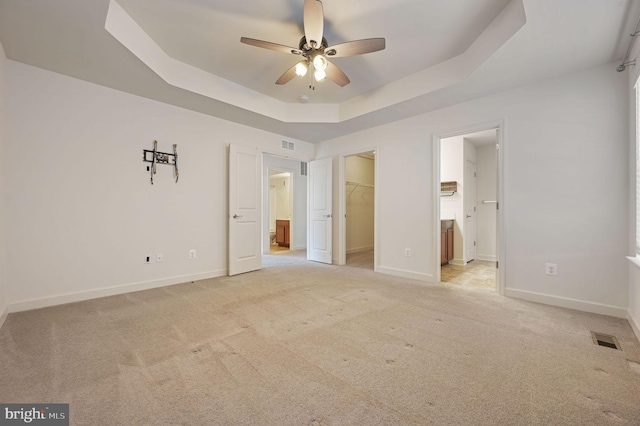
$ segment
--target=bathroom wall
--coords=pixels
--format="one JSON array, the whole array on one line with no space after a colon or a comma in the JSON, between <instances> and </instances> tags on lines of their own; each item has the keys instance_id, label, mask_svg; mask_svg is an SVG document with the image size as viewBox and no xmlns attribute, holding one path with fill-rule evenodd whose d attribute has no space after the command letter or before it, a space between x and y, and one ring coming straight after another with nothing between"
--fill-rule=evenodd
<instances>
[{"instance_id":1,"label":"bathroom wall","mask_svg":"<svg viewBox=\"0 0 640 426\"><path fill-rule=\"evenodd\" d=\"M275 216L272 220L291 220L291 179L289 176L283 177L278 177L270 176L270 183L275 189Z\"/></svg>"}]
</instances>

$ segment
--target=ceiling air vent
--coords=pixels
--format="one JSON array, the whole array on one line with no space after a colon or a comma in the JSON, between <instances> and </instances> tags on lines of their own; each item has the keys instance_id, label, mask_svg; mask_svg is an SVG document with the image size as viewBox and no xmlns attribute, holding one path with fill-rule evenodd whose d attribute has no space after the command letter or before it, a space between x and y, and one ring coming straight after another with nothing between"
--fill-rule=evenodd
<instances>
[{"instance_id":1,"label":"ceiling air vent","mask_svg":"<svg viewBox=\"0 0 640 426\"><path fill-rule=\"evenodd\" d=\"M295 143L283 140L282 141L282 149L293 151L295 150Z\"/></svg>"}]
</instances>

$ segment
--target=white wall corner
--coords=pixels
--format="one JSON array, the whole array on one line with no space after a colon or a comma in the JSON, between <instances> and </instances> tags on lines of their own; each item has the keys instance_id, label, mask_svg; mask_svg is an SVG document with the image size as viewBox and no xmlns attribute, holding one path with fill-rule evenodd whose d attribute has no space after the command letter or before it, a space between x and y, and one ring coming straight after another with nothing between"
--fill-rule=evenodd
<instances>
[{"instance_id":1,"label":"white wall corner","mask_svg":"<svg viewBox=\"0 0 640 426\"><path fill-rule=\"evenodd\" d=\"M586 301L574 299L539 293L522 290L506 288L504 294L505 296L528 301L554 306L609 316L626 319L628 315L626 308L602 304Z\"/></svg>"},{"instance_id":2,"label":"white wall corner","mask_svg":"<svg viewBox=\"0 0 640 426\"><path fill-rule=\"evenodd\" d=\"M106 288L94 289L83 292L70 293L47 297L20 301L10 304L6 310L8 312L18 312L83 301L105 297L146 290L195 281L220 277L227 275L227 269L189 275L172 277L156 280L127 284Z\"/></svg>"},{"instance_id":3,"label":"white wall corner","mask_svg":"<svg viewBox=\"0 0 640 426\"><path fill-rule=\"evenodd\" d=\"M6 307L1 308L0 313L0 330L8 316L9 311L9 307L5 306Z\"/></svg>"},{"instance_id":4,"label":"white wall corner","mask_svg":"<svg viewBox=\"0 0 640 426\"><path fill-rule=\"evenodd\" d=\"M636 337L640 342L640 321L636 319L632 316L631 312L627 311L627 319L636 336ZM0 320L0 324L1 326L1 322Z\"/></svg>"}]
</instances>

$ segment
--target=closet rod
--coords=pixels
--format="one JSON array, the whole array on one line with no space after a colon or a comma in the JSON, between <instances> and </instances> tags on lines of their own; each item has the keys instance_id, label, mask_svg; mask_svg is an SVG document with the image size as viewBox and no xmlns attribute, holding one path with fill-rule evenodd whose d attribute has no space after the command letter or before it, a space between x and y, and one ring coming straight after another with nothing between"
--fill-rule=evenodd
<instances>
[{"instance_id":1,"label":"closet rod","mask_svg":"<svg viewBox=\"0 0 640 426\"><path fill-rule=\"evenodd\" d=\"M634 32L630 34L631 38L629 41L629 44L624 57L621 64L616 69L619 73L625 70L627 66L637 64L635 59L629 61L629 56L633 47L635 39L640 33L638 29L640 25L640 14L634 28Z\"/></svg>"},{"instance_id":2,"label":"closet rod","mask_svg":"<svg viewBox=\"0 0 640 426\"><path fill-rule=\"evenodd\" d=\"M350 181L346 181L346 184L349 185L354 185L358 186L374 188L374 185L370 184L356 182Z\"/></svg>"},{"instance_id":3,"label":"closet rod","mask_svg":"<svg viewBox=\"0 0 640 426\"><path fill-rule=\"evenodd\" d=\"M368 188L374 188L374 185L362 183L354 182L350 181L346 181L346 185L354 185L354 187L349 194L348 197L350 197L355 190L360 186Z\"/></svg>"}]
</instances>

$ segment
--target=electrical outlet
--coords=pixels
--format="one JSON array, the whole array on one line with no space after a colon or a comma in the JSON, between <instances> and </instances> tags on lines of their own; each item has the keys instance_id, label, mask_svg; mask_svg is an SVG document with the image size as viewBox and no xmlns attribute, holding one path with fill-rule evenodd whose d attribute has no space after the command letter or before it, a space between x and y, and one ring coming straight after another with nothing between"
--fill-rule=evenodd
<instances>
[{"instance_id":1,"label":"electrical outlet","mask_svg":"<svg viewBox=\"0 0 640 426\"><path fill-rule=\"evenodd\" d=\"M411 257L411 249L409 248L405 248L405 252L404 253L405 257Z\"/></svg>"},{"instance_id":2,"label":"electrical outlet","mask_svg":"<svg viewBox=\"0 0 640 426\"><path fill-rule=\"evenodd\" d=\"M150 255L146 255L144 259L144 263L146 264L150 264L151 257Z\"/></svg>"},{"instance_id":3,"label":"electrical outlet","mask_svg":"<svg viewBox=\"0 0 640 426\"><path fill-rule=\"evenodd\" d=\"M156 258L156 263L162 263L163 261L163 254L161 253L157 253Z\"/></svg>"},{"instance_id":4,"label":"electrical outlet","mask_svg":"<svg viewBox=\"0 0 640 426\"><path fill-rule=\"evenodd\" d=\"M546 275L556 276L557 274L557 264L553 263L546 263L546 267L545 271Z\"/></svg>"},{"instance_id":5,"label":"electrical outlet","mask_svg":"<svg viewBox=\"0 0 640 426\"><path fill-rule=\"evenodd\" d=\"M196 257L196 251L195 249L191 249L190 251L189 249L189 259L195 259Z\"/></svg>"}]
</instances>

